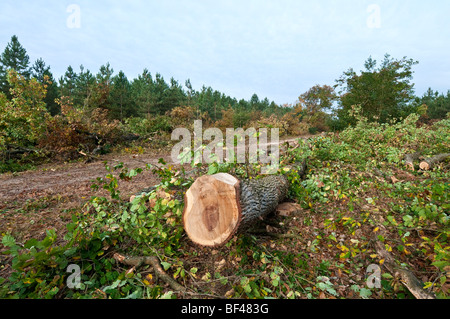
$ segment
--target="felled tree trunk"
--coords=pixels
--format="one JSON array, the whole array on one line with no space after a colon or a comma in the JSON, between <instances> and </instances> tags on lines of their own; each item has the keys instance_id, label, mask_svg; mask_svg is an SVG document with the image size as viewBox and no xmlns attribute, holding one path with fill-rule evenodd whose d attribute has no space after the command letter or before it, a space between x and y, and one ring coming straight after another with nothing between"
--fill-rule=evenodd
<instances>
[{"instance_id":1,"label":"felled tree trunk","mask_svg":"<svg viewBox=\"0 0 450 319\"><path fill-rule=\"evenodd\" d=\"M406 165L413 171L415 170L414 165L414 160L416 160L420 157L420 153L418 152L414 152L416 153L407 154L405 155L404 160Z\"/></svg>"},{"instance_id":2,"label":"felled tree trunk","mask_svg":"<svg viewBox=\"0 0 450 319\"><path fill-rule=\"evenodd\" d=\"M450 153L446 153L442 154L436 155L435 156L428 158L424 159L419 165L420 169L424 170L428 170L430 169L436 164L443 161L444 160L448 157L450 157Z\"/></svg>"},{"instance_id":3,"label":"felled tree trunk","mask_svg":"<svg viewBox=\"0 0 450 319\"><path fill-rule=\"evenodd\" d=\"M230 174L221 173L213 175L200 176L185 193L185 209L183 215L183 222L186 233L193 242L200 245L213 247L222 245L229 241L235 233L244 231L257 221L276 209L277 205L285 199L289 186L287 177L279 175L271 175L258 179L240 180Z\"/></svg>"}]
</instances>

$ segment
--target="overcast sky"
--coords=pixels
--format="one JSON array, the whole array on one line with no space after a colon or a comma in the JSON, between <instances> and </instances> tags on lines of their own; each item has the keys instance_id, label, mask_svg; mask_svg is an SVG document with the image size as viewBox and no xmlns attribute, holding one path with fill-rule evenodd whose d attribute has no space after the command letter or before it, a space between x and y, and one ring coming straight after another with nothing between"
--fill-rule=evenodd
<instances>
[{"instance_id":1,"label":"overcast sky","mask_svg":"<svg viewBox=\"0 0 450 319\"><path fill-rule=\"evenodd\" d=\"M70 64L78 73L81 64L95 74L102 64L110 63L116 74L122 69L130 80L137 77L147 67L152 74L159 72L168 83L172 76L182 84L189 78L194 88L199 91L204 84L233 97L249 99L254 92L261 98L267 97L279 104L295 102L300 95L316 84L333 85L343 72L352 67L357 71L362 70L364 61L370 56L380 62L386 52L398 60L405 56L420 61L413 69L416 92L420 96L429 88L446 93L450 86L450 0L393 0L385 1L369 0L265 1L236 0L135 1L29 0L0 0L0 53L15 33L33 61L42 57L56 78L60 78Z\"/></svg>"}]
</instances>

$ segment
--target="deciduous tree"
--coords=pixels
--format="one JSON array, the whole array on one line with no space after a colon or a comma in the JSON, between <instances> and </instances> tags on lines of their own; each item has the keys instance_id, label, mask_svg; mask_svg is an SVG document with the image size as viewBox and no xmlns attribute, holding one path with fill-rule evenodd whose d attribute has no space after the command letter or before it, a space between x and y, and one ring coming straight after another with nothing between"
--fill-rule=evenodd
<instances>
[{"instance_id":1,"label":"deciduous tree","mask_svg":"<svg viewBox=\"0 0 450 319\"><path fill-rule=\"evenodd\" d=\"M399 60L391 58L390 55L386 54L380 66L377 68L377 61L369 57L364 64L365 69L358 74L352 69L345 72L338 81L335 87L339 87L340 99L340 108L338 112L340 119L347 123L353 123L350 117L347 116L349 110L355 105L361 105L362 113L369 121L377 121L383 123L393 118L398 118L407 115L405 111L408 105L414 98L414 84L411 83L413 73L412 67L419 62L405 57Z\"/></svg>"},{"instance_id":2,"label":"deciduous tree","mask_svg":"<svg viewBox=\"0 0 450 319\"><path fill-rule=\"evenodd\" d=\"M40 83L37 79L33 78L29 80L11 68L8 72L7 80L11 88L11 94L12 98L8 99L5 94L0 93L0 148L23 147L27 147L34 144L39 138L45 127L46 120L49 115L45 106L46 85ZM47 81L47 76L45 76L43 81Z\"/></svg>"}]
</instances>

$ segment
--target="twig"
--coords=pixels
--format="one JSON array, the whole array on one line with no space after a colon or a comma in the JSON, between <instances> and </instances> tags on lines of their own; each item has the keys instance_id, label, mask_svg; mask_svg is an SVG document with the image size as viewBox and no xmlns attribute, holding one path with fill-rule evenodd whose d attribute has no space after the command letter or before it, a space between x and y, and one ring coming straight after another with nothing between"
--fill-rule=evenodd
<instances>
[{"instance_id":1,"label":"twig","mask_svg":"<svg viewBox=\"0 0 450 319\"><path fill-rule=\"evenodd\" d=\"M113 257L116 260L126 265L132 266L136 268L144 264L152 266L155 272L156 276L166 282L170 287L176 291L185 292L188 290L183 286L178 283L167 274L163 269L157 257L153 256L145 256L129 257L125 256L115 253Z\"/></svg>"}]
</instances>

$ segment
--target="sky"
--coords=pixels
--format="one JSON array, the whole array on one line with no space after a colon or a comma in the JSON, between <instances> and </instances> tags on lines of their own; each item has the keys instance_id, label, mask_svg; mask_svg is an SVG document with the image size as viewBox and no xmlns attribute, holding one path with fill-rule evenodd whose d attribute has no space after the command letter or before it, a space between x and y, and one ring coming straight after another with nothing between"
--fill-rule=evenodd
<instances>
[{"instance_id":1,"label":"sky","mask_svg":"<svg viewBox=\"0 0 450 319\"><path fill-rule=\"evenodd\" d=\"M394 59L410 58L419 62L413 69L416 95L422 96L428 88L445 94L450 88L450 2L445 0L368 0L293 0L183 0L112 1L98 0L0 0L0 53L4 50L12 35L17 35L22 46L26 49L32 63L42 57L56 78L62 76L70 64L77 73L81 64L95 75L101 66L109 62L115 74L122 70L130 81L135 78L146 68L153 74L160 73L168 83L171 77L183 85L188 78L197 91L205 85L235 98L249 100L255 92L261 100L266 97L278 104L295 103L299 96L315 85L334 85L339 77L351 67L358 72L370 56L380 63L387 52Z\"/></svg>"}]
</instances>

